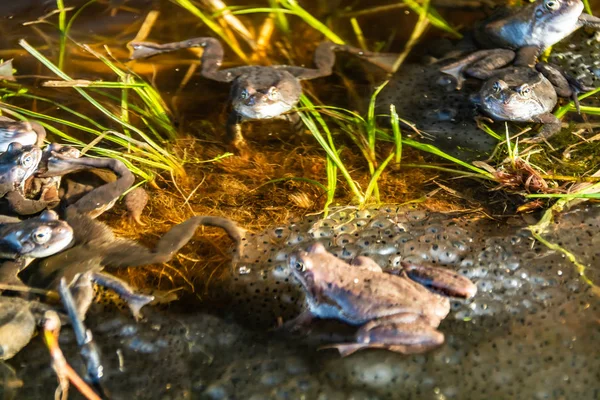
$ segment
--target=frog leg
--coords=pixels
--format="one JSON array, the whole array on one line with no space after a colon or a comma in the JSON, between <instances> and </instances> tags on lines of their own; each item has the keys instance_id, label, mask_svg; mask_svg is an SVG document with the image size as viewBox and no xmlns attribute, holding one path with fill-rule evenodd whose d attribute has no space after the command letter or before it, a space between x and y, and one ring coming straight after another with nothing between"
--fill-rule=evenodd
<instances>
[{"instance_id":1,"label":"frog leg","mask_svg":"<svg viewBox=\"0 0 600 400\"><path fill-rule=\"evenodd\" d=\"M391 67L398 56L397 54L378 53L370 52L354 47L345 45L341 45L328 41L323 41L316 49L314 55L314 63L317 68L313 69L309 68L283 65L279 66L273 66L274 68L286 70L299 80L307 80L331 75L336 58L335 52L340 51L346 52L357 56L389 72L392 72Z\"/></svg>"},{"instance_id":2,"label":"frog leg","mask_svg":"<svg viewBox=\"0 0 600 400\"><path fill-rule=\"evenodd\" d=\"M4 197L8 203L11 211L19 215L29 215L36 214L44 210L57 204L57 201L36 200L28 199L22 196L18 191L12 191L7 193Z\"/></svg>"},{"instance_id":3,"label":"frog leg","mask_svg":"<svg viewBox=\"0 0 600 400\"><path fill-rule=\"evenodd\" d=\"M581 13L578 19L579 26L588 27L593 29L600 30L600 18L590 15L591 14Z\"/></svg>"},{"instance_id":4,"label":"frog leg","mask_svg":"<svg viewBox=\"0 0 600 400\"><path fill-rule=\"evenodd\" d=\"M126 282L114 276L100 272L92 272L91 277L92 281L102 286L110 289L117 293L127 304L130 309L132 314L136 320L140 320L142 317L140 310L142 307L154 300L154 296L145 295L136 293Z\"/></svg>"},{"instance_id":5,"label":"frog leg","mask_svg":"<svg viewBox=\"0 0 600 400\"><path fill-rule=\"evenodd\" d=\"M368 257L364 256L359 256L353 259L350 265L354 267L362 269L373 272L382 273L383 271L381 267L372 259Z\"/></svg>"},{"instance_id":6,"label":"frog leg","mask_svg":"<svg viewBox=\"0 0 600 400\"><path fill-rule=\"evenodd\" d=\"M32 129L37 135L37 139L36 146L41 147L42 147L47 134L45 129L40 123L33 121L29 121L29 125L30 124Z\"/></svg>"},{"instance_id":7,"label":"frog leg","mask_svg":"<svg viewBox=\"0 0 600 400\"><path fill-rule=\"evenodd\" d=\"M106 250L102 257L101 265L116 267L121 267L138 266L159 263L169 262L173 257L183 246L189 242L194 235L198 226L210 226L222 228L227 233L234 243L240 255L241 244L244 239L245 231L237 226L234 222L226 218L210 216L195 216L173 227L161 238L153 249L149 249L129 240L120 239L112 246Z\"/></svg>"},{"instance_id":8,"label":"frog leg","mask_svg":"<svg viewBox=\"0 0 600 400\"><path fill-rule=\"evenodd\" d=\"M513 64L515 66L523 66L534 67L541 52L541 48L538 46L525 46L518 49Z\"/></svg>"},{"instance_id":9,"label":"frog leg","mask_svg":"<svg viewBox=\"0 0 600 400\"><path fill-rule=\"evenodd\" d=\"M162 44L158 44L150 42L132 42L133 51L131 59L148 58L160 54L185 49L200 47L204 49L201 59L202 64L201 75L212 80L223 82L230 82L233 80L248 67L240 67L240 69L235 68L221 71L219 69L222 63L224 52L220 42L216 39L211 37L199 37L177 42Z\"/></svg>"},{"instance_id":10,"label":"frog leg","mask_svg":"<svg viewBox=\"0 0 600 400\"><path fill-rule=\"evenodd\" d=\"M569 82L566 77L565 73L557 67L544 62L540 62L535 65L535 69L547 78L553 85L558 96L568 98L573 95L573 91L571 86Z\"/></svg>"},{"instance_id":11,"label":"frog leg","mask_svg":"<svg viewBox=\"0 0 600 400\"><path fill-rule=\"evenodd\" d=\"M67 213L88 214L100 209L104 211L112 206L118 197L122 195L134 182L135 178L129 169L119 160L108 158L99 158L95 159L87 158L78 158L70 159L62 160L74 170L97 168L102 169L108 169L114 172L118 178L115 181L107 183L93 190L82 197L73 204L68 206Z\"/></svg>"},{"instance_id":12,"label":"frog leg","mask_svg":"<svg viewBox=\"0 0 600 400\"><path fill-rule=\"evenodd\" d=\"M401 263L402 269L410 279L436 292L455 297L471 298L477 293L477 287L469 279L449 269L420 264L415 264L402 261Z\"/></svg>"},{"instance_id":13,"label":"frog leg","mask_svg":"<svg viewBox=\"0 0 600 400\"><path fill-rule=\"evenodd\" d=\"M360 327L356 333L356 343L350 343L334 344L321 347L320 349L329 348L333 348L337 349L342 357L347 356L359 350L370 348L379 348L404 354L415 354L422 353L440 346L444 341L444 335L433 327L428 319L422 315L411 313L401 313L398 314L373 320Z\"/></svg>"},{"instance_id":14,"label":"frog leg","mask_svg":"<svg viewBox=\"0 0 600 400\"><path fill-rule=\"evenodd\" d=\"M229 115L226 124L226 136L225 140L228 146L230 146L235 153L239 154L242 158L247 158L250 152L248 144L244 138L242 134L241 126L244 119L241 115L234 110L232 110Z\"/></svg>"},{"instance_id":15,"label":"frog leg","mask_svg":"<svg viewBox=\"0 0 600 400\"><path fill-rule=\"evenodd\" d=\"M539 133L536 136L522 140L522 143L539 143L561 131L561 121L555 116L551 113L545 113L532 118L532 122L540 123L544 125L543 126Z\"/></svg>"},{"instance_id":16,"label":"frog leg","mask_svg":"<svg viewBox=\"0 0 600 400\"><path fill-rule=\"evenodd\" d=\"M63 276L60 281L58 290L60 294L63 305L69 317L78 345L80 348L80 353L86 366L88 376L94 384L99 384L103 374L103 367L100 359L100 355L97 347L93 339L91 330L86 329L79 309L69 287L67 285L66 280ZM81 274L75 277L75 285L79 285L79 280L90 282L89 273ZM91 283L88 285L91 287Z\"/></svg>"},{"instance_id":17,"label":"frog leg","mask_svg":"<svg viewBox=\"0 0 600 400\"><path fill-rule=\"evenodd\" d=\"M25 286L24 282L17 276L28 264L25 260L21 259L22 260L9 260L5 261L0 264L0 283L7 285ZM1 243L0 242L0 247L3 247ZM4 250L1 251L4 253Z\"/></svg>"},{"instance_id":18,"label":"frog leg","mask_svg":"<svg viewBox=\"0 0 600 400\"><path fill-rule=\"evenodd\" d=\"M34 334L37 323L35 318L31 310L31 302L15 297L0 297L0 309L2 313L2 324L0 327L0 360L6 360L11 358L29 343Z\"/></svg>"},{"instance_id":19,"label":"frog leg","mask_svg":"<svg viewBox=\"0 0 600 400\"><path fill-rule=\"evenodd\" d=\"M574 102L577 112L580 113L580 108L578 96L579 93L590 91L594 89L594 88L586 86L557 66L542 62L535 64L536 70L543 74L554 86L558 96L566 98L571 98Z\"/></svg>"},{"instance_id":20,"label":"frog leg","mask_svg":"<svg viewBox=\"0 0 600 400\"><path fill-rule=\"evenodd\" d=\"M514 51L505 49L494 49L490 50L482 50L474 52L463 58L447 65L439 70L443 73L449 75L455 78L457 82L456 90L460 90L465 80L465 76L471 76L483 80L487 79L493 75L495 70L508 64L514 59L516 55Z\"/></svg>"},{"instance_id":21,"label":"frog leg","mask_svg":"<svg viewBox=\"0 0 600 400\"><path fill-rule=\"evenodd\" d=\"M142 222L140 218L143 211L148 201L149 197L146 191L141 187L137 187L127 193L124 198L124 203L127 210L129 214L133 221L142 226L145 226L146 224Z\"/></svg>"}]
</instances>

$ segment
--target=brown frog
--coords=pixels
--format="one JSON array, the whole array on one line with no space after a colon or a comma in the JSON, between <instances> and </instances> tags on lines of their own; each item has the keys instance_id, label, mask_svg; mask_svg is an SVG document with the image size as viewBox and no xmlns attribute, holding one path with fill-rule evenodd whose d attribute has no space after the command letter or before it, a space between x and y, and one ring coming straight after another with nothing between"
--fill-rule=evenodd
<instances>
[{"instance_id":1,"label":"brown frog","mask_svg":"<svg viewBox=\"0 0 600 400\"><path fill-rule=\"evenodd\" d=\"M223 48L218 40L210 37L200 37L173 43L159 44L148 42L133 42L133 59L145 58L164 53L186 48L203 47L201 75L215 81L231 83L230 98L233 107L226 125L226 142L241 154L247 153L247 145L241 133L241 123L248 120L281 118L288 119L297 130L302 126L299 117L296 113L289 113L298 102L302 93L301 80L313 79L330 75L335 62L335 52L342 51L362 57L382 67L386 64L381 62L381 55L364 51L360 49L327 41L320 44L314 54L314 62L317 67L313 69L303 67L283 65L267 66L244 66L220 70L224 54Z\"/></svg>"},{"instance_id":2,"label":"brown frog","mask_svg":"<svg viewBox=\"0 0 600 400\"><path fill-rule=\"evenodd\" d=\"M420 353L434 348L444 343L444 335L436 329L450 311L449 299L431 291L423 285L450 295L468 298L475 295L476 287L471 281L447 269L404 264L405 269L398 276L385 273L371 258L358 256L351 265L329 253L322 244L317 243L290 256L289 265L294 277L301 283L306 293L308 310L297 318L287 323L288 328L309 322L314 317L339 320L359 327L355 335L356 343L335 344L327 347L336 348L343 357L364 348L382 348L405 354Z\"/></svg>"}]
</instances>

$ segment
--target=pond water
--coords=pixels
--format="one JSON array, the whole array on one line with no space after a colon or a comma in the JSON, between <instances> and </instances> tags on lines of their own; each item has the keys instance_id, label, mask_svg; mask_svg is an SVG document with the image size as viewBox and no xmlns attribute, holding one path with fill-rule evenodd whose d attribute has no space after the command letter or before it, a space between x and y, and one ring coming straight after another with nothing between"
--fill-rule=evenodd
<instances>
[{"instance_id":1,"label":"pond water","mask_svg":"<svg viewBox=\"0 0 600 400\"><path fill-rule=\"evenodd\" d=\"M222 145L228 110L229 85L200 77L198 52L180 51L146 60L129 61L128 43L137 37L150 12L157 11L155 22L141 40L165 43L215 34L190 12L167 0L66 1L67 20L77 12L66 41L62 71L74 79L111 82L120 80L108 65L81 45L108 57L120 68L143 76L158 90L168 112L147 123L141 109L145 104L129 89L130 121L170 153L185 170L133 161L151 197L140 227L127 220L121 204L100 217L119 236L150 244L173 225L193 215L225 215L247 230L242 246L237 249L223 233L213 228L202 229L171 263L110 271L137 287L177 294L179 300L143 308L144 320L137 323L114 298L100 293L86 320L101 351L105 374L102 385L108 399L494 399L499 398L600 399L600 353L596 350L600 334L598 289L591 283L600 280L600 207L593 203L580 204L554 219L542 236L565 251L550 248L534 238L527 227L541 218L542 210L528 214L516 211L528 201L514 191L524 191L526 176L516 190L479 177L456 179L457 164L405 144L401 166L390 164L378 182L379 205L357 207L357 194L341 173L329 215L324 215L328 171L324 151L310 134L295 136L285 121L249 122L241 125L253 153L247 159L235 155L212 161L230 149ZM384 268L397 269L400 259L440 264L473 280L479 293L470 300L451 300L451 312L438 328L445 336L445 345L424 354L404 355L383 350L365 350L344 358L324 345L352 340L354 333L342 324L318 321L307 335L289 334L272 329L298 315L305 306L305 295L286 265L290 254L317 241L344 260L367 254ZM54 1L0 2L0 58L12 60L20 79L2 84L3 102L13 111L30 110L56 131L49 130L52 141L79 140L82 147L97 137L64 121L104 131L128 131L86 100L71 87L45 87L42 82L60 79L18 44L22 38L56 65L62 54ZM376 111L389 114L389 99L395 102L399 116L417 124L423 135L403 124L403 138L432 145L465 161L503 162L489 157L499 141L477 128L468 91L456 92L439 85L437 69L429 63L459 41L431 25L382 93ZM354 14L370 49L400 53L410 38L419 17L407 7L396 6L379 13L362 14L358 11L395 2L306 1L300 5L351 44L358 43L350 20ZM595 112L568 113L563 122L570 124L550 144L522 150L545 175L591 175L600 165ZM332 75L302 84L315 103L341 107L365 115L373 89L388 77L383 70L341 53ZM40 334L15 357L0 364L3 375L0 392L5 399L51 398L58 383ZM297 17L289 17L289 35L275 28L264 49L255 51L234 33L250 63L265 65L291 64L311 66L314 49L324 36ZM592 86L598 86L600 47L592 32L582 31L557 45L549 58ZM337 124L325 113L341 158L361 194L368 189L371 173L357 135L348 134L365 128L349 122ZM487 14L490 3L457 7L451 2L431 2L446 20L463 31ZM122 115L123 89L85 88L112 113ZM85 371L70 327L64 326L59 341L68 361L81 373ZM239 16L252 35L268 31L267 12ZM394 151L393 141L377 138L378 163ZM497 134L518 133L524 124L489 124ZM238 54L226 46L223 67L244 65ZM105 137L96 144L103 148L124 150ZM239 0L227 6L270 5ZM594 96L581 102L583 106L598 106ZM388 133L389 118L380 118L379 126ZM565 189L568 179L550 188ZM70 398L83 398L71 387ZM171 131L178 138L162 141Z\"/></svg>"}]
</instances>

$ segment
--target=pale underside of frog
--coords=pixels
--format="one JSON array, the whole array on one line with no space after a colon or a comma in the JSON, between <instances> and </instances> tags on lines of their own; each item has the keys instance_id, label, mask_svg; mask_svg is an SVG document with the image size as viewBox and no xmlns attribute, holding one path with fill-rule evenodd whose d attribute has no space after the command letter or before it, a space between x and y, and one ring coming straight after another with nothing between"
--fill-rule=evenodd
<instances>
[{"instance_id":1,"label":"pale underside of frog","mask_svg":"<svg viewBox=\"0 0 600 400\"><path fill-rule=\"evenodd\" d=\"M294 329L310 322L313 317L338 320L359 327L355 335L355 342L330 345L325 348L336 348L343 357L365 348L381 348L405 354L422 353L444 344L444 335L436 329L450 311L449 299L439 294L470 298L476 294L476 286L468 279L447 269L425 265L403 264L403 270L397 275L386 273L370 258L362 256L356 257L351 265L329 253L321 243L315 243L305 251L300 251L290 256L289 265L293 275L301 284L306 294L307 310L294 320L287 322L283 327Z\"/></svg>"},{"instance_id":2,"label":"pale underside of frog","mask_svg":"<svg viewBox=\"0 0 600 400\"><path fill-rule=\"evenodd\" d=\"M193 236L198 225L218 226L228 232L234 241L240 241L240 230L230 221L219 217L203 216L193 217L173 227L150 249L140 245L136 242L116 237L108 226L79 211L78 206L67 207L65 221L60 221L54 211L45 211L39 216L23 221L10 217L0 218L0 258L5 259L0 265L0 282L6 288L12 287L19 293L29 293L33 295L40 290L56 290L64 277L68 283L73 296L77 318L83 320L93 300L94 294L94 284L113 290L126 302L135 318L141 318L140 309L153 300L153 296L138 294L125 282L103 271L105 267L131 267L168 262ZM4 352L0 358L5 359L12 357L18 350L29 342L37 319L25 318L28 323L15 323L22 314L12 314L0 323L0 346ZM24 314L41 307L38 302L29 304L14 300L5 300L3 295L0 299L0 309L5 306L12 310L18 305Z\"/></svg>"},{"instance_id":3,"label":"pale underside of frog","mask_svg":"<svg viewBox=\"0 0 600 400\"><path fill-rule=\"evenodd\" d=\"M139 59L177 50L198 47L203 47L201 75L212 80L231 83L230 98L232 106L226 125L226 142L241 154L247 153L247 145L241 133L241 123L248 120L280 118L289 120L296 129L301 129L301 121L296 113L290 112L298 102L302 93L301 80L308 80L331 75L335 60L335 51L341 51L351 53L383 67L385 63L380 64L381 55L363 51L354 47L326 42L321 43L316 50L314 56L315 69L287 65L265 66L244 66L220 70L224 53L220 41L209 37L202 37L163 45L147 42L132 42L134 50L132 59Z\"/></svg>"}]
</instances>

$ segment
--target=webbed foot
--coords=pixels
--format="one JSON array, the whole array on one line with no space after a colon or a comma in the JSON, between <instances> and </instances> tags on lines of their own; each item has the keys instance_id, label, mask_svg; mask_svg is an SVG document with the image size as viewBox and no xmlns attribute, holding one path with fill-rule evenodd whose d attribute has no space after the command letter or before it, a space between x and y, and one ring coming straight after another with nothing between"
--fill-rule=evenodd
<instances>
[{"instance_id":1,"label":"webbed foot","mask_svg":"<svg viewBox=\"0 0 600 400\"><path fill-rule=\"evenodd\" d=\"M137 187L126 194L124 198L124 203L128 213L131 219L138 224L142 226L147 225L141 221L141 215L148 201L149 197L146 191L142 187Z\"/></svg>"},{"instance_id":2,"label":"webbed foot","mask_svg":"<svg viewBox=\"0 0 600 400\"><path fill-rule=\"evenodd\" d=\"M92 273L92 280L96 283L104 287L109 288L116 292L123 300L125 300L132 314L137 321L142 320L141 308L154 300L154 296L150 296L136 293L127 283L111 275L97 272Z\"/></svg>"}]
</instances>

